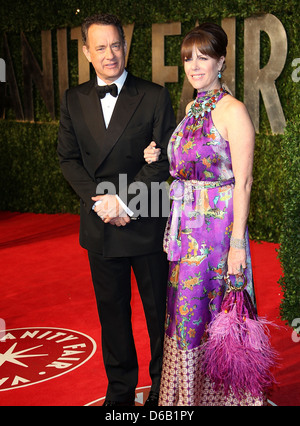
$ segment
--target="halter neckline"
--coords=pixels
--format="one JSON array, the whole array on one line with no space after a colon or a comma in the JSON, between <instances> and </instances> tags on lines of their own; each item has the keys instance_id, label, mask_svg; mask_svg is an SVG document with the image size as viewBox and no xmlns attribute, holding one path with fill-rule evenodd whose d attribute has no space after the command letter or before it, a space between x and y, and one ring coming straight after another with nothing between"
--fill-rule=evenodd
<instances>
[{"instance_id":1,"label":"halter neckline","mask_svg":"<svg viewBox=\"0 0 300 426\"><path fill-rule=\"evenodd\" d=\"M197 96L195 100L190 109L189 113L197 118L200 116L204 117L205 112L210 112L215 108L221 94L228 94L228 92L223 88L221 87L218 89L202 92L198 92Z\"/></svg>"}]
</instances>

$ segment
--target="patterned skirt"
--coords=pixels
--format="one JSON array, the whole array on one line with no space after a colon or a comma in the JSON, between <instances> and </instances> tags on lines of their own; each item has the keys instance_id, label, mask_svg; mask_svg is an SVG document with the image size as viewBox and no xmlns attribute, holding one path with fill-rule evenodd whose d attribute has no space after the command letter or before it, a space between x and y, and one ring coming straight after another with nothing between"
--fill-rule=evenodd
<instances>
[{"instance_id":1,"label":"patterned skirt","mask_svg":"<svg viewBox=\"0 0 300 426\"><path fill-rule=\"evenodd\" d=\"M201 367L203 356L202 343L207 325L219 311L221 306L225 289L223 280L210 280L203 283L201 271L203 264L193 265L192 274L189 265L182 261L171 262L170 267L168 287L163 366L159 402L159 406L261 406L266 405L266 398L263 394L258 398L246 392L242 399L238 399L230 391L226 394L221 388L215 392L214 385L203 373Z\"/></svg>"},{"instance_id":2,"label":"patterned skirt","mask_svg":"<svg viewBox=\"0 0 300 426\"><path fill-rule=\"evenodd\" d=\"M203 354L201 347L190 350L183 351L178 349L176 340L165 336L163 369L161 383L159 402L159 406L267 406L266 396L262 394L260 398L254 397L248 392L242 399L238 399L229 391L226 396L222 389L215 391L214 386L206 376L201 373L201 361Z\"/></svg>"}]
</instances>

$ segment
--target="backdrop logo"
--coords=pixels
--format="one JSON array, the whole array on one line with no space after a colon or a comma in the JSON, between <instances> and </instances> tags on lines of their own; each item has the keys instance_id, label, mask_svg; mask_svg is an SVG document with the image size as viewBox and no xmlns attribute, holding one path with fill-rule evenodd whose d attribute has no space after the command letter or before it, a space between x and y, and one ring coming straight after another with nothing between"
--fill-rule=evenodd
<instances>
[{"instance_id":1,"label":"backdrop logo","mask_svg":"<svg viewBox=\"0 0 300 426\"><path fill-rule=\"evenodd\" d=\"M74 331L63 329L39 327L41 328L27 328L7 330L0 340L0 391L5 391L35 384L58 377L71 371L79 367L89 360L94 354L97 347L95 341L90 337L84 334Z\"/></svg>"},{"instance_id":2,"label":"backdrop logo","mask_svg":"<svg viewBox=\"0 0 300 426\"><path fill-rule=\"evenodd\" d=\"M65 90L69 88L69 75L71 71L68 67L70 61L65 60L69 56L68 48L71 40L77 40L78 58L78 84L91 80L91 69L89 61L85 57L82 46L81 26L73 28L59 28L56 32L56 43L55 50L58 56L58 76L55 75L53 63L54 55L53 43L54 43L53 30L47 30L41 31L41 48L42 58L36 58L24 32L21 33L21 54L18 59L23 63L18 64L23 72L23 77L19 85L23 87L24 103L22 104L17 83L15 79L14 64L7 37L4 37L4 51L8 69L7 82L10 88L9 93L2 101L1 109L12 108L15 112L16 120L35 121L32 81L39 92L52 119L56 121L56 115L55 76L59 79L59 99L63 97ZM276 81L284 69L288 51L287 36L284 26L276 16L267 13L245 19L244 24L244 102L248 109L257 133L260 131L260 99L264 103L273 133L283 134L286 125L286 121L277 90ZM181 22L152 23L152 35L152 81L163 86L167 83L179 83L179 65L166 65L165 51L166 37L182 35L182 27ZM237 40L238 31L235 17L222 19L221 24L228 36L228 43L226 69L223 79L235 97L236 88L236 67L238 47ZM177 119L179 123L185 115L185 106L193 97L194 89L185 76L178 108ZM261 32L268 34L270 46L270 56L266 65L260 69L261 46ZM124 26L125 37L127 42L127 54L125 60L125 66L130 55L131 46L136 24L132 23ZM180 44L177 38L178 53L180 50ZM43 70L38 64L43 63ZM75 13L81 13L78 8Z\"/></svg>"}]
</instances>

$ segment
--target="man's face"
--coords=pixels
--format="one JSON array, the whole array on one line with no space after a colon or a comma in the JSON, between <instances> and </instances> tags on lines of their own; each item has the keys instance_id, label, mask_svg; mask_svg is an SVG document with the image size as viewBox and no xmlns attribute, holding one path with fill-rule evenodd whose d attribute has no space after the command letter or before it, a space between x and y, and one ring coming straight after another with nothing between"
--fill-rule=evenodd
<instances>
[{"instance_id":1,"label":"man's face","mask_svg":"<svg viewBox=\"0 0 300 426\"><path fill-rule=\"evenodd\" d=\"M90 26L88 32L87 45L83 47L84 54L93 65L95 69L97 76L107 84L110 84L119 78L123 73L125 66L125 47L116 27L112 25L100 25L94 24Z\"/></svg>"}]
</instances>

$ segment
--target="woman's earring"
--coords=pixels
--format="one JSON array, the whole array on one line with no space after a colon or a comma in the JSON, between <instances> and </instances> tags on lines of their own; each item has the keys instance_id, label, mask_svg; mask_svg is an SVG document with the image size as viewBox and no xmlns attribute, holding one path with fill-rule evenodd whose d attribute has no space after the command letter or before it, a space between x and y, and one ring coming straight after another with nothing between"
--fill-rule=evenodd
<instances>
[{"instance_id":1,"label":"woman's earring","mask_svg":"<svg viewBox=\"0 0 300 426\"><path fill-rule=\"evenodd\" d=\"M218 77L220 80L222 76L221 71L219 71L218 76Z\"/></svg>"}]
</instances>

